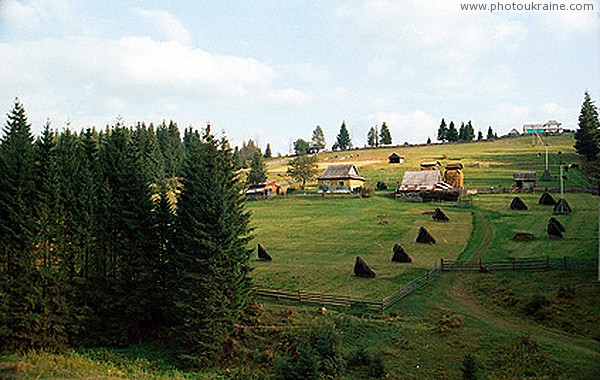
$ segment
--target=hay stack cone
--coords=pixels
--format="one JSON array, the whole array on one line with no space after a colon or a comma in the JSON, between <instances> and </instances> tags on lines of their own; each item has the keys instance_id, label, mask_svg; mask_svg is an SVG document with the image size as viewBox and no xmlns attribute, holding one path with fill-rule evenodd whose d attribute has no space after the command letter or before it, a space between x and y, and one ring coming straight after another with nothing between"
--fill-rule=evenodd
<instances>
[{"instance_id":1,"label":"hay stack cone","mask_svg":"<svg viewBox=\"0 0 600 380\"><path fill-rule=\"evenodd\" d=\"M563 198L561 198L556 204L553 211L555 213L571 213L572 211L571 207L570 206L567 201Z\"/></svg>"},{"instance_id":2,"label":"hay stack cone","mask_svg":"<svg viewBox=\"0 0 600 380\"><path fill-rule=\"evenodd\" d=\"M563 232L565 232L566 231L564 227L556 218L553 217L549 219L547 228L547 232L550 237L563 238Z\"/></svg>"},{"instance_id":3,"label":"hay stack cone","mask_svg":"<svg viewBox=\"0 0 600 380\"><path fill-rule=\"evenodd\" d=\"M440 209L442 208L436 208L432 217L434 221L445 221L443 222L449 221L449 219L445 213Z\"/></svg>"},{"instance_id":4,"label":"hay stack cone","mask_svg":"<svg viewBox=\"0 0 600 380\"><path fill-rule=\"evenodd\" d=\"M258 245L258 256L259 260L266 261L272 261L273 259L273 257L269 254L264 246L260 243Z\"/></svg>"},{"instance_id":5,"label":"hay stack cone","mask_svg":"<svg viewBox=\"0 0 600 380\"><path fill-rule=\"evenodd\" d=\"M527 210L528 208L521 198L517 197L516 197L511 201L510 208L510 209L515 210Z\"/></svg>"},{"instance_id":6,"label":"hay stack cone","mask_svg":"<svg viewBox=\"0 0 600 380\"><path fill-rule=\"evenodd\" d=\"M357 256L355 262L354 268L354 272L355 276L365 278L371 278L375 277L376 274L360 256Z\"/></svg>"},{"instance_id":7,"label":"hay stack cone","mask_svg":"<svg viewBox=\"0 0 600 380\"><path fill-rule=\"evenodd\" d=\"M544 192L541 196L538 202L538 204L543 205L554 205L556 204L556 200L552 197L552 195L547 192Z\"/></svg>"},{"instance_id":8,"label":"hay stack cone","mask_svg":"<svg viewBox=\"0 0 600 380\"><path fill-rule=\"evenodd\" d=\"M424 227L420 227L418 235L416 239L417 244L418 243L427 244L436 244L436 240L435 239Z\"/></svg>"},{"instance_id":9,"label":"hay stack cone","mask_svg":"<svg viewBox=\"0 0 600 380\"><path fill-rule=\"evenodd\" d=\"M404 263L408 263L412 262L412 259L407 253L400 245L396 243L393 248L393 255L391 259L391 261L395 262Z\"/></svg>"}]
</instances>

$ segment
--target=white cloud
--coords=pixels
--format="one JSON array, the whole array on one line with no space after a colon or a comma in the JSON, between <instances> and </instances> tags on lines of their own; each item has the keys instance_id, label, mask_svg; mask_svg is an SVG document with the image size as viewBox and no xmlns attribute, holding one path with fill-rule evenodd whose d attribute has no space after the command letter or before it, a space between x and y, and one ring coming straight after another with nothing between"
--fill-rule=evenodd
<instances>
[{"instance_id":1,"label":"white cloud","mask_svg":"<svg viewBox=\"0 0 600 380\"><path fill-rule=\"evenodd\" d=\"M530 114L530 110L528 106L515 105L507 102L503 102L495 106L491 114L491 120L494 124L494 130L510 130L511 128L515 128L519 129L524 123L528 123L527 118Z\"/></svg>"},{"instance_id":2,"label":"white cloud","mask_svg":"<svg viewBox=\"0 0 600 380\"><path fill-rule=\"evenodd\" d=\"M367 70L369 75L374 76L384 75L390 73L396 64L396 61L393 59L385 57L377 57L372 59L369 63Z\"/></svg>"},{"instance_id":3,"label":"white cloud","mask_svg":"<svg viewBox=\"0 0 600 380\"><path fill-rule=\"evenodd\" d=\"M298 105L302 105L308 103L311 99L310 95L300 90L293 88L287 88L283 90L272 90L263 95L263 99L268 101L272 101L278 103Z\"/></svg>"},{"instance_id":4,"label":"white cloud","mask_svg":"<svg viewBox=\"0 0 600 380\"><path fill-rule=\"evenodd\" d=\"M188 31L179 21L175 16L168 12L163 10L150 10L138 8L137 13L144 17L154 25L160 29L168 41L176 41L184 45L191 45L192 37Z\"/></svg>"},{"instance_id":5,"label":"white cloud","mask_svg":"<svg viewBox=\"0 0 600 380\"><path fill-rule=\"evenodd\" d=\"M64 0L33 0L25 2L16 0L2 0L0 3L0 20L8 26L6 28L19 34L27 34L38 31L47 30L50 26L63 25L73 20L73 12L68 2Z\"/></svg>"}]
</instances>

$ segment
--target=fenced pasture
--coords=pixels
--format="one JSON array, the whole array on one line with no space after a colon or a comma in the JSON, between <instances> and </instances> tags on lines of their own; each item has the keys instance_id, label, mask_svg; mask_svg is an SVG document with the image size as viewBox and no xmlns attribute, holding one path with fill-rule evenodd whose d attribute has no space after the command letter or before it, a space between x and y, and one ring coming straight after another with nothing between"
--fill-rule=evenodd
<instances>
[{"instance_id":1,"label":"fenced pasture","mask_svg":"<svg viewBox=\"0 0 600 380\"><path fill-rule=\"evenodd\" d=\"M451 222L434 222L430 213L439 205L399 201L391 198L377 196L371 198L349 197L298 197L278 198L250 203L255 237L253 244L262 243L274 258L272 262L255 261L253 274L256 283L262 287L291 291L301 290L337 294L360 299L382 299L413 279L426 273L441 259L455 259L463 250L472 231L471 210L451 207L444 208ZM376 273L375 279L356 278L352 273L355 257L360 255ZM409 264L391 263L392 249L395 243L401 244L414 261ZM415 242L420 225L426 227L437 240L435 245L419 244Z\"/></svg>"}]
</instances>

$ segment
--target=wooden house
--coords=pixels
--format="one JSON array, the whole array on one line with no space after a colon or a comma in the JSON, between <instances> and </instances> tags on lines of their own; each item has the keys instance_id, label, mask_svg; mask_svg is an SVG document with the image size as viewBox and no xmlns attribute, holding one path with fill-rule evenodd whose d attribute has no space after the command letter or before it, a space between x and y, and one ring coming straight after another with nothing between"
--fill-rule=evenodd
<instances>
[{"instance_id":1,"label":"wooden house","mask_svg":"<svg viewBox=\"0 0 600 380\"><path fill-rule=\"evenodd\" d=\"M405 172L401 185L398 189L397 193L413 192L430 191L435 189L436 185L443 182L442 176L439 170L423 170L421 171L409 171Z\"/></svg>"},{"instance_id":2,"label":"wooden house","mask_svg":"<svg viewBox=\"0 0 600 380\"><path fill-rule=\"evenodd\" d=\"M453 187L453 188L460 189L464 188L464 175L462 171L463 167L462 163L451 163L446 165L446 169L444 175L444 181Z\"/></svg>"},{"instance_id":3,"label":"wooden house","mask_svg":"<svg viewBox=\"0 0 600 380\"><path fill-rule=\"evenodd\" d=\"M514 187L519 190L529 190L533 189L536 185L536 172L514 172L513 176L514 178Z\"/></svg>"},{"instance_id":4,"label":"wooden house","mask_svg":"<svg viewBox=\"0 0 600 380\"><path fill-rule=\"evenodd\" d=\"M400 164L405 162L405 157L394 152L388 157L388 159L390 164Z\"/></svg>"},{"instance_id":5,"label":"wooden house","mask_svg":"<svg viewBox=\"0 0 600 380\"><path fill-rule=\"evenodd\" d=\"M264 199L272 197L276 194L280 194L281 186L277 185L276 181L269 181L263 183L250 185L245 193L248 199Z\"/></svg>"},{"instance_id":6,"label":"wooden house","mask_svg":"<svg viewBox=\"0 0 600 380\"><path fill-rule=\"evenodd\" d=\"M334 165L332 166L328 166L322 175L317 178L319 191L321 193L350 193L363 187L365 182L364 178L360 176L355 166L353 165Z\"/></svg>"}]
</instances>

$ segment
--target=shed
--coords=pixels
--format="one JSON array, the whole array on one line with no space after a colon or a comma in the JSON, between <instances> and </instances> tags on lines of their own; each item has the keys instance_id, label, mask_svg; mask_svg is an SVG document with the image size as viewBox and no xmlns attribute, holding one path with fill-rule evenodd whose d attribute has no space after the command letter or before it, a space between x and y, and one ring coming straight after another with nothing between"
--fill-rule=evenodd
<instances>
[{"instance_id":1,"label":"shed","mask_svg":"<svg viewBox=\"0 0 600 380\"><path fill-rule=\"evenodd\" d=\"M434 190L439 182L443 182L441 174L439 170L425 170L421 171L409 171L405 172L402 182L401 186L398 188L398 192L417 192L430 190Z\"/></svg>"},{"instance_id":2,"label":"shed","mask_svg":"<svg viewBox=\"0 0 600 380\"><path fill-rule=\"evenodd\" d=\"M318 182L319 192L334 193L349 193L363 187L365 182L364 178L360 176L355 166L353 165L333 165L327 167L323 174L317 178Z\"/></svg>"},{"instance_id":3,"label":"shed","mask_svg":"<svg viewBox=\"0 0 600 380\"><path fill-rule=\"evenodd\" d=\"M523 190L528 190L533 189L536 185L536 172L514 172L513 176L514 178L514 185L516 189Z\"/></svg>"},{"instance_id":4,"label":"shed","mask_svg":"<svg viewBox=\"0 0 600 380\"><path fill-rule=\"evenodd\" d=\"M390 164L397 164L404 163L405 161L405 156L399 155L397 153L393 152L388 158Z\"/></svg>"},{"instance_id":5,"label":"shed","mask_svg":"<svg viewBox=\"0 0 600 380\"><path fill-rule=\"evenodd\" d=\"M276 181L270 181L262 183L250 185L245 193L248 199L262 199L269 198L276 194L279 194L281 190L281 186L277 185Z\"/></svg>"},{"instance_id":6,"label":"shed","mask_svg":"<svg viewBox=\"0 0 600 380\"><path fill-rule=\"evenodd\" d=\"M433 161L435 162L423 162L420 164L421 168L421 170L439 170L441 165L442 164L438 161Z\"/></svg>"}]
</instances>

